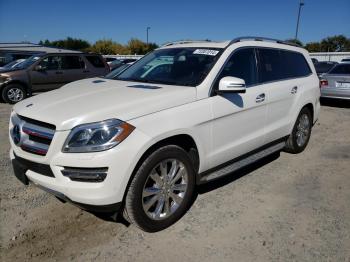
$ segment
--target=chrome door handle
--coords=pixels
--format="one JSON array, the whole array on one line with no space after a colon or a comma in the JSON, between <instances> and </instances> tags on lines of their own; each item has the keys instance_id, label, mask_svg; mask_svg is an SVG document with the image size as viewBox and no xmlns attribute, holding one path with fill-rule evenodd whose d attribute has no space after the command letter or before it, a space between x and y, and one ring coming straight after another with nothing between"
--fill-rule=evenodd
<instances>
[{"instance_id":1,"label":"chrome door handle","mask_svg":"<svg viewBox=\"0 0 350 262\"><path fill-rule=\"evenodd\" d=\"M291 90L291 94L296 94L297 92L298 87L296 86L294 86Z\"/></svg>"},{"instance_id":2,"label":"chrome door handle","mask_svg":"<svg viewBox=\"0 0 350 262\"><path fill-rule=\"evenodd\" d=\"M255 103L259 103L264 101L265 99L265 94L263 93L257 96L255 101L257 102Z\"/></svg>"}]
</instances>

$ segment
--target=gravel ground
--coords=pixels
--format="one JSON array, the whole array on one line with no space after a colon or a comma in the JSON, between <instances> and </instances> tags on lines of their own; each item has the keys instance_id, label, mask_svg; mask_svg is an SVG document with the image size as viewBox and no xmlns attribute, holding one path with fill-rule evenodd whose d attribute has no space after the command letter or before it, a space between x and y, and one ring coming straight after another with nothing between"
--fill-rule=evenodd
<instances>
[{"instance_id":1,"label":"gravel ground","mask_svg":"<svg viewBox=\"0 0 350 262\"><path fill-rule=\"evenodd\" d=\"M0 218L0 245L1 261L148 261L321 261L341 261L350 262L350 107L348 103L326 101L322 107L320 119L314 128L310 142L306 150L298 155L281 153L220 181L203 186L199 190L199 194L192 207L182 219L170 228L158 233L145 233L133 226L128 227L123 224L104 220L71 205L58 202L54 197L32 186L24 187L13 175L8 156L9 146L7 135L7 124L11 106L0 103L0 199L1 203Z\"/></svg>"}]
</instances>

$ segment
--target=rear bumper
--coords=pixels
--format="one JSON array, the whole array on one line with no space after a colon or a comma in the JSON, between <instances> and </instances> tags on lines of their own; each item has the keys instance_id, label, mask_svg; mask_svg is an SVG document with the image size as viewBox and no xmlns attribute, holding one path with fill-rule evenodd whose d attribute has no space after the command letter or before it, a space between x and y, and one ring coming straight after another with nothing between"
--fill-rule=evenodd
<instances>
[{"instance_id":1,"label":"rear bumper","mask_svg":"<svg viewBox=\"0 0 350 262\"><path fill-rule=\"evenodd\" d=\"M321 90L321 97L325 98L329 98L346 99L350 99L350 89L345 89L330 87L322 87Z\"/></svg>"}]
</instances>

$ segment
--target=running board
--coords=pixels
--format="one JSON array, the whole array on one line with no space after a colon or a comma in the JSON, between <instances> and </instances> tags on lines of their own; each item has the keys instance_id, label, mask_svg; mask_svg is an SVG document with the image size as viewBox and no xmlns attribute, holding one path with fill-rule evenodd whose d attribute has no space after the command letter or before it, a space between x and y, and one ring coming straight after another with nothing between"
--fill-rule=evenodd
<instances>
[{"instance_id":1,"label":"running board","mask_svg":"<svg viewBox=\"0 0 350 262\"><path fill-rule=\"evenodd\" d=\"M240 169L257 161L265 157L274 153L282 150L285 146L285 141L273 145L255 153L249 155L249 156L242 159L234 162L214 171L209 173L205 172L207 174L203 175L200 175L199 185L200 184L205 183L219 178L229 174Z\"/></svg>"}]
</instances>

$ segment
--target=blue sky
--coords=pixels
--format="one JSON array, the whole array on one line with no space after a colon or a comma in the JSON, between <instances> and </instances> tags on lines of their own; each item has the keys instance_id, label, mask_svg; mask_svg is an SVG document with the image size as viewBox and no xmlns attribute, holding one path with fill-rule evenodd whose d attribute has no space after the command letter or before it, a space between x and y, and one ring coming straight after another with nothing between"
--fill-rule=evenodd
<instances>
[{"instance_id":1,"label":"blue sky","mask_svg":"<svg viewBox=\"0 0 350 262\"><path fill-rule=\"evenodd\" d=\"M64 38L68 36L85 39L91 42L104 38L126 43L131 37L135 37L146 40L146 26L151 26L149 37L150 41L160 44L171 40L194 39L228 40L238 36L255 35L282 39L293 38L295 33L296 21L299 0L245 0L241 1L227 0L204 1L196 0L167 0L119 1L101 0L97 1L87 0L0 0L0 42L9 42L28 41L36 43L40 40L55 40ZM305 5L302 10L299 34L299 38L304 42L317 41L327 36L343 34L350 38L350 0L305 0Z\"/></svg>"}]
</instances>

